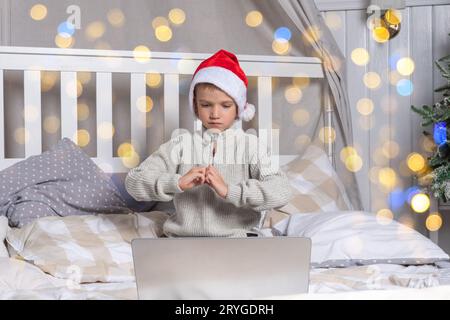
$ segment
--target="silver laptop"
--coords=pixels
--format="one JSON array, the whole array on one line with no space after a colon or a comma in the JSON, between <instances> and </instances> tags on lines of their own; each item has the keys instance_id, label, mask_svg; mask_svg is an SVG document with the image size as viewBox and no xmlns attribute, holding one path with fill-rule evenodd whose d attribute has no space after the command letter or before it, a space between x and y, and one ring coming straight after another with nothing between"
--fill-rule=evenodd
<instances>
[{"instance_id":1,"label":"silver laptop","mask_svg":"<svg viewBox=\"0 0 450 320\"><path fill-rule=\"evenodd\" d=\"M292 237L260 237L236 238L206 237L208 238L172 238L136 239L132 241L132 247L135 273L139 299L257 299L302 293L308 292L311 245L310 238Z\"/></svg>"}]
</instances>

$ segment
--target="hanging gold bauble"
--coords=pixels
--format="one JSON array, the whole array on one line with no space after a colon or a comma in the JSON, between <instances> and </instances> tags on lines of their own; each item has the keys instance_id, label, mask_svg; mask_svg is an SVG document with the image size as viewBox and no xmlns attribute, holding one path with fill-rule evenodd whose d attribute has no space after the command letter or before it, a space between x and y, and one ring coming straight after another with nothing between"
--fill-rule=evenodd
<instances>
[{"instance_id":1,"label":"hanging gold bauble","mask_svg":"<svg viewBox=\"0 0 450 320\"><path fill-rule=\"evenodd\" d=\"M401 27L401 19L398 12L394 10L389 9L384 12L381 17L381 25L388 30L389 34L389 39L391 39L395 37L400 31Z\"/></svg>"}]
</instances>

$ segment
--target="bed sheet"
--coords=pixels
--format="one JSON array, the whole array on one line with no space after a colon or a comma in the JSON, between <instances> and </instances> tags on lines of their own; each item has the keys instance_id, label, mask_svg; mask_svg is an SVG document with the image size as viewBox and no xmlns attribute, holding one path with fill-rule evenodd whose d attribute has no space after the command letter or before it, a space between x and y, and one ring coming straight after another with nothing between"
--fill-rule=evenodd
<instances>
[{"instance_id":1,"label":"bed sheet","mask_svg":"<svg viewBox=\"0 0 450 320\"><path fill-rule=\"evenodd\" d=\"M28 248L33 247L40 258L44 260L48 258L47 254L52 247L43 246L39 247L34 239L42 234L60 241L58 248L63 247L70 253L77 253L76 259L80 258L80 244L85 243L84 251L91 250L94 258L91 263L102 265L111 260L116 249L126 246L127 250L119 250L121 261L132 263L130 243L130 239L136 237L158 237L165 217L160 211L135 215L93 216L79 216L60 218L43 218L29 230L25 228L18 235L19 243L16 247L20 249L24 246ZM311 269L309 291L306 297L329 298L341 296L382 297L385 292L386 297L395 296L397 291L408 290L416 293L418 297L428 292L432 295L437 292L445 296L447 287L450 283L450 262L437 261L432 264L403 265L392 263L388 264L383 262L376 264L353 265L342 267L317 267ZM137 292L132 269L128 278L118 277L100 277L93 281L82 281L74 277L62 277L43 268L47 263L24 261L10 245L8 249L10 257L0 258L0 299L137 299ZM262 229L262 236L271 236L273 229ZM297 295L289 298L304 298L306 295ZM8 235L9 241L14 233L12 229ZM51 260L59 265L65 261ZM110 253L106 254L104 248L111 248ZM319 225L331 225L322 221ZM333 215L333 220L341 215ZM375 293L362 294L367 291ZM442 289L430 290L442 287ZM351 217L347 212L346 216Z\"/></svg>"},{"instance_id":2,"label":"bed sheet","mask_svg":"<svg viewBox=\"0 0 450 320\"><path fill-rule=\"evenodd\" d=\"M407 266L388 264L377 264L368 266L355 266L343 268L324 268L312 269L310 273L310 280L309 293L287 296L267 297L274 299L345 299L354 297L356 299L385 299L389 298L406 299L450 299L450 284L449 279L450 269L442 269L433 265ZM98 283L92 283L80 284L72 279L60 279L47 274L33 264L14 258L0 258L0 299L105 299L109 300L122 299L137 299L136 282Z\"/></svg>"},{"instance_id":3,"label":"bed sheet","mask_svg":"<svg viewBox=\"0 0 450 320\"><path fill-rule=\"evenodd\" d=\"M450 300L450 285L443 285L420 289L410 288L378 290L369 290L351 291L331 293L314 293L291 295L271 297L267 297L267 299L282 300Z\"/></svg>"},{"instance_id":4,"label":"bed sheet","mask_svg":"<svg viewBox=\"0 0 450 320\"><path fill-rule=\"evenodd\" d=\"M92 283L80 284L74 279L62 279L54 277L44 272L36 266L28 262L14 258L0 258L0 299L31 299L35 300L42 299L48 300L71 299L75 300L98 299L104 299L108 300L117 299L136 299L137 297L135 282L99 283Z\"/></svg>"}]
</instances>

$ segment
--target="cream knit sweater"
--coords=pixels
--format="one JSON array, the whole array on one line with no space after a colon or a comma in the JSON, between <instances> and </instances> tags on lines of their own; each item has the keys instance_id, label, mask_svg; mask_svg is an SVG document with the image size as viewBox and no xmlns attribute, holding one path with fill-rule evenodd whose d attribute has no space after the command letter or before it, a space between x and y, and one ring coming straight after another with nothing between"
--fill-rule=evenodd
<instances>
[{"instance_id":1,"label":"cream knit sweater","mask_svg":"<svg viewBox=\"0 0 450 320\"><path fill-rule=\"evenodd\" d=\"M173 201L176 212L163 224L164 233L168 236L203 236L246 237L246 232L257 226L261 218L261 211L280 207L288 203L293 194L286 175L278 168L274 168L265 147L258 147L258 139L255 135L247 133L240 129L230 128L215 134L203 127L202 131L181 134L165 143L137 167L129 171L125 181L127 191L138 201ZM228 187L226 199L220 197L210 185L204 184L184 191L179 188L178 180L193 167L207 166L213 164L221 174ZM217 145L213 154L213 145Z\"/></svg>"}]
</instances>

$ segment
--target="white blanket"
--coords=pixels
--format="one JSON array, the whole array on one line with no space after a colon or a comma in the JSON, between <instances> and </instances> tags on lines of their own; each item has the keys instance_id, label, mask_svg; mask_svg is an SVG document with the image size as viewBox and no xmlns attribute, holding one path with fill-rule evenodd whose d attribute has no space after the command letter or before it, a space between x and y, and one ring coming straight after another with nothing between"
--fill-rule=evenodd
<instances>
[{"instance_id":1,"label":"white blanket","mask_svg":"<svg viewBox=\"0 0 450 320\"><path fill-rule=\"evenodd\" d=\"M32 264L15 258L0 258L0 299L4 300L11 299L73 299L77 300L94 299L136 299L137 296L135 282L117 283L100 283L80 284L76 281L72 279L62 279L54 277L44 272L39 268Z\"/></svg>"},{"instance_id":2,"label":"white blanket","mask_svg":"<svg viewBox=\"0 0 450 320\"><path fill-rule=\"evenodd\" d=\"M137 299L137 293L132 270L123 269L126 274L111 273L108 268L99 268L103 266L117 264L115 256L121 258L120 262L127 266L132 263L129 242L134 237L152 237L159 236L163 218L153 213L146 215L69 217L54 219L41 219L31 227L20 230L12 230L9 235L10 242L28 261L19 260L20 256L0 258L0 299ZM381 263L361 265L351 265L343 268L323 267L312 269L310 275L309 293L305 295L298 295L274 298L287 298L302 299L317 298L324 299L360 297L364 298L391 297L405 298L422 297L448 298L449 286L444 286L450 278L450 269L441 269L433 265L422 264L408 266L392 263ZM311 223L302 223L306 217L290 221L289 228L297 235L310 236L313 241L313 251L315 258L320 256L316 253L326 252L320 258L325 260L346 258L350 260L355 260L355 254L373 252L369 243L367 250L357 251L351 246L339 246L338 235L347 235L351 231L360 230L369 226L387 236L393 233L390 228L381 228L371 220L355 218L356 213L309 217ZM65 265L75 264L85 266L84 281L75 273L60 274L44 266ZM398 252L415 254L416 250L408 250L403 237L396 239L396 248L403 246ZM415 243L425 248L430 246L429 240L420 238ZM333 235L334 247L340 250L323 250ZM361 237L369 237L373 231L364 234L360 232ZM56 254L56 249L65 250L65 254ZM403 296L399 292L407 290L408 294ZM95 282L90 279L103 280L103 283ZM344 231L335 233L340 227ZM349 239L355 239L351 233ZM391 253L385 250L384 255Z\"/></svg>"},{"instance_id":3,"label":"white blanket","mask_svg":"<svg viewBox=\"0 0 450 320\"><path fill-rule=\"evenodd\" d=\"M270 297L267 299L286 300L450 300L450 285L446 285L444 286L440 286L422 289L407 289L397 290L393 289L389 290L369 290L345 292L333 293L327 294L323 293L315 294L303 294L284 296Z\"/></svg>"},{"instance_id":4,"label":"white blanket","mask_svg":"<svg viewBox=\"0 0 450 320\"><path fill-rule=\"evenodd\" d=\"M309 293L289 296L269 297L281 299L367 299L399 298L397 299L433 299L450 298L450 285L439 286L439 279L442 272L449 272L448 269L439 269L433 266L406 266L381 264L368 266L357 266L345 268L315 269L311 270L310 279ZM30 263L12 258L0 258L0 299L137 299L136 282L79 284L71 279L59 279L45 273L40 269Z\"/></svg>"}]
</instances>

